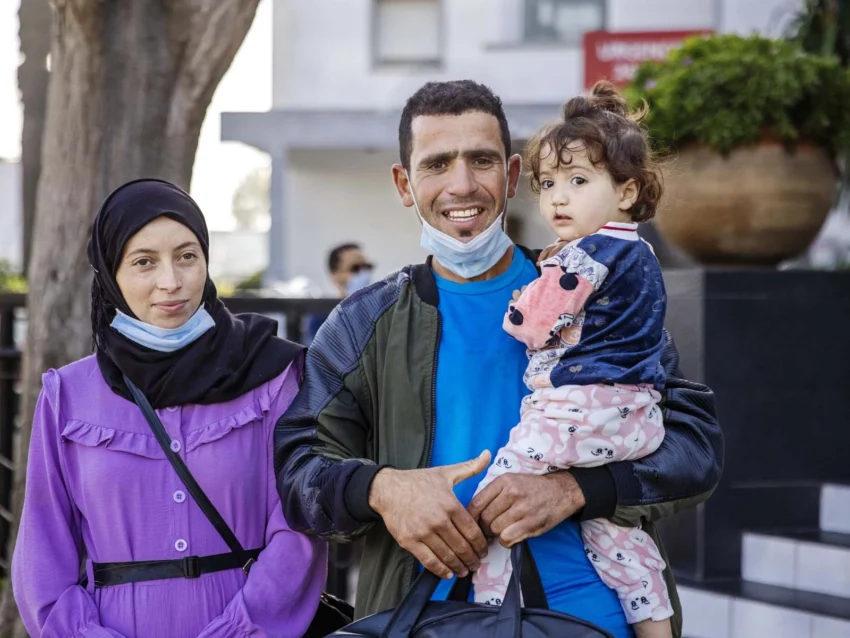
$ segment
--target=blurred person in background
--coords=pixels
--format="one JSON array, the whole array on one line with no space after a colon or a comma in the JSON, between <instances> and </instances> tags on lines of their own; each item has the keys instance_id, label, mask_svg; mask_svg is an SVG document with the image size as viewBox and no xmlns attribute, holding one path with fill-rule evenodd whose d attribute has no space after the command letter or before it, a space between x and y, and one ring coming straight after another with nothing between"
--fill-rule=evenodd
<instances>
[{"instance_id":1,"label":"blurred person in background","mask_svg":"<svg viewBox=\"0 0 850 638\"><path fill-rule=\"evenodd\" d=\"M330 280L337 292L340 299L344 299L371 283L374 265L368 261L360 245L356 243L344 243L333 248L328 254L327 265ZM306 344L311 343L322 324L326 321L328 315L321 315L311 314L306 319Z\"/></svg>"},{"instance_id":2,"label":"blurred person in background","mask_svg":"<svg viewBox=\"0 0 850 638\"><path fill-rule=\"evenodd\" d=\"M275 488L271 442L274 423L296 394L303 364L303 347L277 338L277 322L257 314L232 315L222 303L208 274L209 236L203 214L189 195L169 182L147 179L127 183L107 197L94 222L87 254L95 274L92 286L92 334L96 353L45 375L34 417L24 504L11 572L14 595L29 636L91 636L121 638L227 638L239 635L302 636L315 615L327 572L326 543L289 529ZM170 451L182 460L245 551L231 550L185 486L149 423L134 400L127 378L153 407L170 441Z\"/></svg>"},{"instance_id":3,"label":"blurred person in background","mask_svg":"<svg viewBox=\"0 0 850 638\"><path fill-rule=\"evenodd\" d=\"M374 267L367 259L360 245L353 243L345 243L334 248L329 252L327 263L330 280L339 293L340 298L345 298L370 284Z\"/></svg>"}]
</instances>

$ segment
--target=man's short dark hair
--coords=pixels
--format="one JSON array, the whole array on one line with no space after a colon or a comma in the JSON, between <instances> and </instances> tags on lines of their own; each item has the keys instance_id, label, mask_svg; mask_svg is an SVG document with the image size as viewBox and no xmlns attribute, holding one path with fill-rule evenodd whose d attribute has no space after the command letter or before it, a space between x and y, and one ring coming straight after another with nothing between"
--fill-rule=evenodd
<instances>
[{"instance_id":1,"label":"man's short dark hair","mask_svg":"<svg viewBox=\"0 0 850 638\"><path fill-rule=\"evenodd\" d=\"M508 124L501 101L488 87L470 80L460 80L445 82L428 82L409 98L402 112L399 128L399 140L400 160L405 169L409 170L412 150L412 120L419 116L461 115L470 112L481 112L494 116L498 121L505 150L506 158L510 155L511 142Z\"/></svg>"},{"instance_id":2,"label":"man's short dark hair","mask_svg":"<svg viewBox=\"0 0 850 638\"><path fill-rule=\"evenodd\" d=\"M336 273L341 264L342 256L346 251L353 250L361 250L361 246L355 243L344 243L333 248L328 255L328 268L331 273Z\"/></svg>"}]
</instances>

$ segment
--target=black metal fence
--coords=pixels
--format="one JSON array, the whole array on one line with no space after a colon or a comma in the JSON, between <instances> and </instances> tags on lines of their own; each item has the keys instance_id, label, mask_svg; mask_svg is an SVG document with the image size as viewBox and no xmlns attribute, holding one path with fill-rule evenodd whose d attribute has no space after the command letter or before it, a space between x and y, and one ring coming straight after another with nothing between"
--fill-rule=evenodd
<instances>
[{"instance_id":1,"label":"black metal fence","mask_svg":"<svg viewBox=\"0 0 850 638\"><path fill-rule=\"evenodd\" d=\"M11 495L13 479L13 450L15 438L18 407L18 394L16 386L20 376L21 354L17 347L15 337L16 313L25 306L25 295L5 294L0 296L0 566L5 574L8 568L8 558L5 553L10 528L13 518L11 512Z\"/></svg>"},{"instance_id":2,"label":"black metal fence","mask_svg":"<svg viewBox=\"0 0 850 638\"><path fill-rule=\"evenodd\" d=\"M26 299L25 295L0 293L0 568L6 574L11 556L6 556L6 547L13 518L11 511L11 495L14 466L14 449L17 430L19 403L18 385L21 371L21 340L24 330ZM281 321L282 335L293 341L305 343L307 335L305 331L306 320L309 315L326 316L339 301L332 299L293 299L258 297L231 297L222 299L233 313L256 312L272 316ZM345 545L335 545L331 547L327 590L342 598L349 598L348 575L352 557L352 547Z\"/></svg>"}]
</instances>

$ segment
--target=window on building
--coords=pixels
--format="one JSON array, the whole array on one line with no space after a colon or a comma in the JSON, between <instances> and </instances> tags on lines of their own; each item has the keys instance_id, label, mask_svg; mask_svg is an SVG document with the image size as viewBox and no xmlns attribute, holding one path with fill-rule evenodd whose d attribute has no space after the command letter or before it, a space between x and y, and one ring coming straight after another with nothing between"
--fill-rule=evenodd
<instances>
[{"instance_id":1,"label":"window on building","mask_svg":"<svg viewBox=\"0 0 850 638\"><path fill-rule=\"evenodd\" d=\"M524 38L528 42L544 42L571 44L580 44L584 32L603 29L605 25L605 0L525 0Z\"/></svg>"},{"instance_id":2,"label":"window on building","mask_svg":"<svg viewBox=\"0 0 850 638\"><path fill-rule=\"evenodd\" d=\"M441 27L440 0L375 0L374 38L375 56L376 63L397 63L438 64L441 58Z\"/></svg>"}]
</instances>

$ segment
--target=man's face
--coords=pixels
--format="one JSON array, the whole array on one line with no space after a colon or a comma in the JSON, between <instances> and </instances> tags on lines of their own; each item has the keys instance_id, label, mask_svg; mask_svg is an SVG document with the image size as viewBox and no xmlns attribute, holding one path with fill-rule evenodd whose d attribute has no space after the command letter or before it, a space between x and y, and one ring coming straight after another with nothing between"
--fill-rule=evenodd
<instances>
[{"instance_id":1,"label":"man's face","mask_svg":"<svg viewBox=\"0 0 850 638\"><path fill-rule=\"evenodd\" d=\"M363 270L372 270L372 264L368 262L362 250L356 248L352 248L341 253L339 265L336 271L331 274L331 279L340 291L345 294L350 279L354 275Z\"/></svg>"},{"instance_id":2,"label":"man's face","mask_svg":"<svg viewBox=\"0 0 850 638\"><path fill-rule=\"evenodd\" d=\"M506 176L506 158L498 121L494 116L480 112L469 112L461 115L419 116L412 121L412 149L410 161L409 182L402 165L393 166L394 179L405 206L414 206L414 195L426 222L441 232L465 242L469 241L490 226L505 207L506 178L509 181L508 198L515 195L521 167L520 156L514 156L507 160L509 167Z\"/></svg>"}]
</instances>

